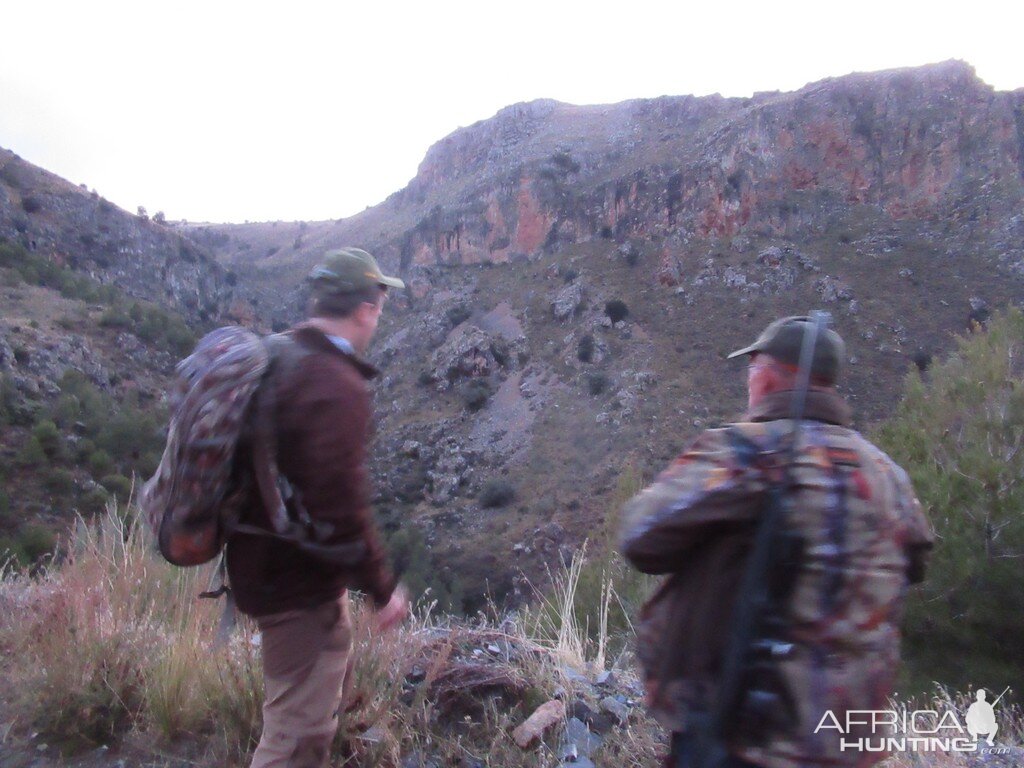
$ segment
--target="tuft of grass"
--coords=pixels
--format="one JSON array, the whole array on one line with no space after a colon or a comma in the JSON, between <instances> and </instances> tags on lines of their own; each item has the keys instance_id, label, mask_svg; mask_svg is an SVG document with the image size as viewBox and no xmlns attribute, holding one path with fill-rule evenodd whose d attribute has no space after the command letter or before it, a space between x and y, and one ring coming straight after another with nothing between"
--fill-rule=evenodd
<instances>
[{"instance_id":1,"label":"tuft of grass","mask_svg":"<svg viewBox=\"0 0 1024 768\"><path fill-rule=\"evenodd\" d=\"M132 513L111 503L102 517L87 523L83 518L52 564L33 575L9 565L0 569L0 647L15 695L11 711L24 730L33 730L69 751L117 742L128 736L159 751L172 742L194 744L202 766L246 766L261 732L262 685L258 641L252 624L244 619L227 645L215 644L220 605L195 599L209 579L209 568L178 569L161 560ZM537 748L523 752L511 740L511 731L565 684L564 667L576 661L531 631L524 617L504 616L499 623L481 617L474 621L434 615L429 605L398 631L378 636L360 600L353 599L354 665L346 686L341 724L335 746L335 763L345 754L366 765L399 765L413 753L439 765L471 761L494 766L543 766L557 763L558 729ZM606 753L626 755L634 742L647 744L652 758L662 737L653 722L641 718L633 726L606 736ZM566 632L562 648L572 648L573 639Z\"/></svg>"}]
</instances>

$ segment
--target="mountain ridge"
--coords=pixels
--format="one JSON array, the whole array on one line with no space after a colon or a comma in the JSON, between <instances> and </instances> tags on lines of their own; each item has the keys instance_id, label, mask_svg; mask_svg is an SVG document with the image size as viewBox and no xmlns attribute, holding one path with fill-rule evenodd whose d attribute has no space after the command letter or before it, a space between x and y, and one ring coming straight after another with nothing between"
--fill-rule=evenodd
<instances>
[{"instance_id":1,"label":"mountain ridge","mask_svg":"<svg viewBox=\"0 0 1024 768\"><path fill-rule=\"evenodd\" d=\"M597 239L645 238L663 240L669 264L686 248L686 241L753 235L785 237L804 236L858 206L892 220L961 219L982 238L998 237L1011 262L1021 257L1015 214L1024 198L1024 90L999 92L979 80L967 63L952 61L930 66L827 78L790 93L761 93L749 98L670 96L583 107L544 99L505 107L491 118L460 129L430 146L413 180L382 203L346 220L322 222L212 226L237 244L214 249L226 264L255 264L296 279L325 248L355 242L373 250L387 266L416 283L430 265L530 259L556 248Z\"/></svg>"}]
</instances>

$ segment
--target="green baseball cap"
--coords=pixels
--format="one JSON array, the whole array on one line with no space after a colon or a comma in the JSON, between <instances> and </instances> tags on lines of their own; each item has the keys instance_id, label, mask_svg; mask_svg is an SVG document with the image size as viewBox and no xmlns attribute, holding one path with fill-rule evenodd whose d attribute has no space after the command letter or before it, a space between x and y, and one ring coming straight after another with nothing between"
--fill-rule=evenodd
<instances>
[{"instance_id":1,"label":"green baseball cap","mask_svg":"<svg viewBox=\"0 0 1024 768\"><path fill-rule=\"evenodd\" d=\"M402 289L406 286L401 279L384 275L372 255L366 251L355 247L328 250L324 255L321 263L312 270L309 276L315 290L322 290L327 293L338 294L357 292L375 286L385 286Z\"/></svg>"},{"instance_id":2,"label":"green baseball cap","mask_svg":"<svg viewBox=\"0 0 1024 768\"><path fill-rule=\"evenodd\" d=\"M761 353L769 355L779 361L794 366L798 366L805 331L810 330L812 319L806 316L790 316L770 323L754 343L728 355L728 359ZM826 327L816 340L811 370L812 375L830 383L837 381L842 361L845 356L845 345L842 338L832 329Z\"/></svg>"}]
</instances>

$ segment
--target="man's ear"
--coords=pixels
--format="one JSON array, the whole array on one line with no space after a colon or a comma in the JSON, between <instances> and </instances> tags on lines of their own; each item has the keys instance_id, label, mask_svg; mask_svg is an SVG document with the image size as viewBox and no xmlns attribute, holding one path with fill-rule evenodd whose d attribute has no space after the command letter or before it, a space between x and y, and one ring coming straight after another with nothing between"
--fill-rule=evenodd
<instances>
[{"instance_id":1,"label":"man's ear","mask_svg":"<svg viewBox=\"0 0 1024 768\"><path fill-rule=\"evenodd\" d=\"M368 302L361 302L356 311L358 319L361 323L369 322L376 310L376 305Z\"/></svg>"}]
</instances>

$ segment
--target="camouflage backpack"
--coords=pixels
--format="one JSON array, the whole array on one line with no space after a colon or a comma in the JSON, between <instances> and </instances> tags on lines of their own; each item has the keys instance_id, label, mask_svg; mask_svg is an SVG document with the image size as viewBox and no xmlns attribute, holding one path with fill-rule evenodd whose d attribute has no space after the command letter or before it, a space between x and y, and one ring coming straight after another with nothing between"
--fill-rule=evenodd
<instances>
[{"instance_id":1,"label":"camouflage backpack","mask_svg":"<svg viewBox=\"0 0 1024 768\"><path fill-rule=\"evenodd\" d=\"M155 474L142 488L139 505L154 534L161 554L174 565L199 565L215 558L230 535L236 532L278 538L289 542L318 560L342 566L355 566L366 553L362 543L327 544L333 526L313 521L285 477L278 471L273 416L275 405L273 376L286 375L306 353L288 334L277 334L263 338L241 327L231 326L214 330L201 340L192 354L178 364L170 399L171 415L166 448ZM253 482L272 525L270 530L238 522ZM234 467L236 451L244 436L251 442L251 467Z\"/></svg>"},{"instance_id":2,"label":"camouflage backpack","mask_svg":"<svg viewBox=\"0 0 1024 768\"><path fill-rule=\"evenodd\" d=\"M271 359L267 347L257 335L241 327L222 327L202 338L193 353L178 364L170 398L171 415L166 447L154 476L144 485L140 497L140 509L154 533L161 554L173 564L185 566L202 564L217 557L227 535L238 526L242 493L233 481L233 459ZM269 506L274 527L284 533L289 526L280 493L275 503ZM271 459L270 474L277 472L272 457L259 457Z\"/></svg>"}]
</instances>

